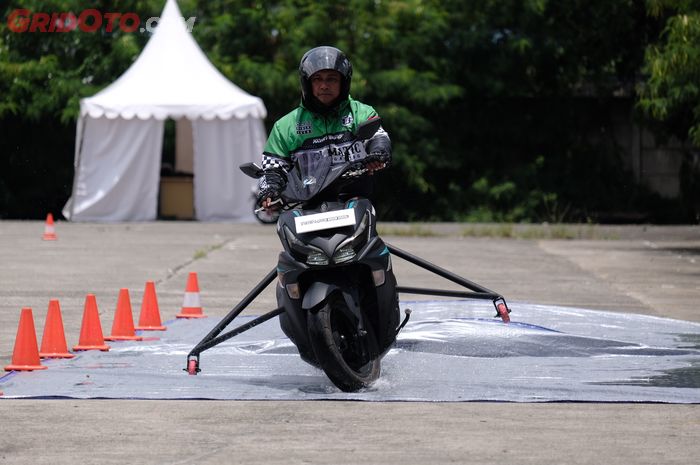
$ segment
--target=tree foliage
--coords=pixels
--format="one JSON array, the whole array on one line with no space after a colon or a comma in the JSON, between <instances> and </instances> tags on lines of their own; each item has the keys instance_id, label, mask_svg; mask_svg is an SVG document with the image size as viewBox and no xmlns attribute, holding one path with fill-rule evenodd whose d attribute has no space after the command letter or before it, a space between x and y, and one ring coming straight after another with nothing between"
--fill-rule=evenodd
<instances>
[{"instance_id":1,"label":"tree foliage","mask_svg":"<svg viewBox=\"0 0 700 465\"><path fill-rule=\"evenodd\" d=\"M663 128L669 133L678 137L682 140L689 139L695 145L700 147L700 1L678 0L649 0L649 12L657 17L665 17L665 25L660 41L649 46L646 51L643 71L647 74L648 78L640 87L640 97L639 104L643 111L652 118L664 123Z\"/></svg>"},{"instance_id":2,"label":"tree foliage","mask_svg":"<svg viewBox=\"0 0 700 465\"><path fill-rule=\"evenodd\" d=\"M0 118L13 117L29 121L37 121L43 118L56 118L64 124L72 123L77 116L80 98L94 94L112 81L128 68L147 41L147 35L125 32L117 26L109 33L104 26L96 32L84 32L80 27L66 33L48 32L49 28L36 28L35 32L14 32L9 24L12 11L19 9L27 10L23 17L38 13L48 14L66 12L74 12L77 16L88 7L104 13L113 11L134 13L142 19L158 15L162 1L155 0L97 1L89 4L76 0L23 0L20 6L10 4L5 9L0 32Z\"/></svg>"},{"instance_id":3,"label":"tree foliage","mask_svg":"<svg viewBox=\"0 0 700 465\"><path fill-rule=\"evenodd\" d=\"M10 14L17 9L24 9L31 13L48 13L72 12L79 14L87 8L93 8L103 12L133 12L142 18L157 16L162 6L159 0L96 1L89 4L76 0L24 0L18 4L3 6L0 27L0 130L0 217L21 218L40 218L50 211L58 213L69 196L72 184L75 123L78 113L80 98L92 95L118 77L133 61L147 41L147 35L123 32L119 27L109 33L103 28L98 32L83 32L79 27L70 32L61 33L42 32L14 32L9 21Z\"/></svg>"},{"instance_id":4,"label":"tree foliage","mask_svg":"<svg viewBox=\"0 0 700 465\"><path fill-rule=\"evenodd\" d=\"M645 48L656 43L667 14L649 16L646 10L667 0L649 1L649 6L637 0L359 0L342 2L323 0L179 0L184 17L197 17L192 33L212 62L231 80L250 93L262 97L269 111L268 126L299 103L298 60L307 49L322 44L335 45L347 53L354 65L352 96L376 107L394 143L394 167L380 176L379 209L385 219L530 221L598 219L603 210L646 209L644 191L629 180L612 133L611 111L623 101L630 102L643 64ZM89 33L77 31L62 34L12 33L5 22L0 25L0 123L17 129L0 143L0 150L5 154L3 171L40 165L47 160L40 143L20 144L21 138L33 132L53 131L62 145L51 150L60 153L62 172L70 172L73 149L70 143L79 100L109 84L131 65L148 38L148 33L105 32ZM141 19L159 15L163 0L93 1L90 6L101 11L136 12ZM85 2L25 0L21 6L36 11L82 11ZM0 215L22 215L7 208L19 199L12 178L0 179ZM68 196L71 180L63 177L59 182ZM4 20L15 7L7 6Z\"/></svg>"},{"instance_id":5,"label":"tree foliage","mask_svg":"<svg viewBox=\"0 0 700 465\"><path fill-rule=\"evenodd\" d=\"M639 85L639 97L638 107L653 122L656 132L664 138L674 136L683 141L688 141L695 151L687 150L682 161L680 182L682 203L689 217L700 220L700 155L697 150L700 146L700 0L647 0L649 12L652 16L663 19L664 27L659 40L647 46L643 69L646 79Z\"/></svg>"}]
</instances>

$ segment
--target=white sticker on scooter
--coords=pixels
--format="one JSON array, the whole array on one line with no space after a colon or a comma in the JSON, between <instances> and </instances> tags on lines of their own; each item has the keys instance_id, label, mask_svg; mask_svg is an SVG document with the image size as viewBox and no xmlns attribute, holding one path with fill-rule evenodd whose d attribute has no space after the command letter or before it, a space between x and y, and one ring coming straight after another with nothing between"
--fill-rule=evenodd
<instances>
[{"instance_id":1,"label":"white sticker on scooter","mask_svg":"<svg viewBox=\"0 0 700 465\"><path fill-rule=\"evenodd\" d=\"M315 214L295 217L295 225L297 233L303 233L334 228L352 225L356 224L354 209L349 209L337 210Z\"/></svg>"}]
</instances>

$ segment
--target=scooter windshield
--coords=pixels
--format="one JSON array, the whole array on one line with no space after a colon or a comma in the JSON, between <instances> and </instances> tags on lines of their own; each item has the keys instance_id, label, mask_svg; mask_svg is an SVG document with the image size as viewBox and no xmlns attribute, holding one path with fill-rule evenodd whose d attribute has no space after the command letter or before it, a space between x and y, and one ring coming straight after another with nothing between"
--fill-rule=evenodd
<instances>
[{"instance_id":1,"label":"scooter windshield","mask_svg":"<svg viewBox=\"0 0 700 465\"><path fill-rule=\"evenodd\" d=\"M308 201L321 192L331 184L346 170L348 163L333 163L333 157L326 151L320 151L305 154L297 159L294 167L289 174L287 187L283 195L288 201Z\"/></svg>"}]
</instances>

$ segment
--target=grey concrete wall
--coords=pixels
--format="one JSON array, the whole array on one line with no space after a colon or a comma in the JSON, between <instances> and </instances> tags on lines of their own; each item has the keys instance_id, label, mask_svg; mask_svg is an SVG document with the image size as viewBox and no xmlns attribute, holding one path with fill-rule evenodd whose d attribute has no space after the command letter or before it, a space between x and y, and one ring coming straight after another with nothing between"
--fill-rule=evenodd
<instances>
[{"instance_id":1,"label":"grey concrete wall","mask_svg":"<svg viewBox=\"0 0 700 465\"><path fill-rule=\"evenodd\" d=\"M623 161L625 165L634 175L636 181L647 186L665 198L677 198L680 194L680 178L681 164L685 152L691 149L689 145L674 138L667 141L659 141L650 130L634 121L633 112L633 99L621 99L614 107L612 119L616 141L623 150Z\"/></svg>"}]
</instances>

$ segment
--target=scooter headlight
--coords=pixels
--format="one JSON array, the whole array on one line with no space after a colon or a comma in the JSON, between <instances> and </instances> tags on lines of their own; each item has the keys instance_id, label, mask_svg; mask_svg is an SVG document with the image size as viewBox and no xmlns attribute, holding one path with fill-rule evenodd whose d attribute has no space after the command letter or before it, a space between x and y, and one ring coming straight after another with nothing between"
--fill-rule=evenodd
<instances>
[{"instance_id":1,"label":"scooter headlight","mask_svg":"<svg viewBox=\"0 0 700 465\"><path fill-rule=\"evenodd\" d=\"M343 263L353 259L356 255L357 250L365 244L366 244L369 238L370 229L368 228L369 224L369 213L365 213L357 229L351 237L339 244L333 256L334 263Z\"/></svg>"},{"instance_id":2,"label":"scooter headlight","mask_svg":"<svg viewBox=\"0 0 700 465\"><path fill-rule=\"evenodd\" d=\"M284 227L285 237L290 249L298 255L310 265L327 265L329 261L328 257L320 248L304 243L285 225Z\"/></svg>"},{"instance_id":3,"label":"scooter headlight","mask_svg":"<svg viewBox=\"0 0 700 465\"><path fill-rule=\"evenodd\" d=\"M333 258L334 263L338 264L346 262L353 259L356 255L356 253L352 246L348 244L340 248L334 253Z\"/></svg>"},{"instance_id":4,"label":"scooter headlight","mask_svg":"<svg viewBox=\"0 0 700 465\"><path fill-rule=\"evenodd\" d=\"M322 252L313 251L307 256L306 263L310 265L328 265L329 261L327 256Z\"/></svg>"}]
</instances>

